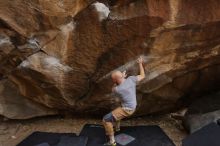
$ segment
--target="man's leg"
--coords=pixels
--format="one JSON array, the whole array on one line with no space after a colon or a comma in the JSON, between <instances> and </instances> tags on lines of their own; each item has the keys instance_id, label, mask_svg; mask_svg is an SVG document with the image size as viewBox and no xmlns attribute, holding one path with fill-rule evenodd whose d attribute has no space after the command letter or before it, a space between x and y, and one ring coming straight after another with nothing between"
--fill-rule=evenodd
<instances>
[{"instance_id":1,"label":"man's leg","mask_svg":"<svg viewBox=\"0 0 220 146\"><path fill-rule=\"evenodd\" d=\"M124 109L120 107L118 108L113 111L112 110L112 115L113 115L116 121L115 126L115 131L120 131L120 121L125 118L130 116L135 112L133 110L129 110L131 111L127 110Z\"/></svg>"},{"instance_id":2,"label":"man's leg","mask_svg":"<svg viewBox=\"0 0 220 146\"><path fill-rule=\"evenodd\" d=\"M113 124L114 121L115 123L115 119L112 114L113 113L110 113L106 115L103 117L103 123L105 130L106 134L109 138L109 142L105 145L113 146L116 146L114 135Z\"/></svg>"},{"instance_id":3,"label":"man's leg","mask_svg":"<svg viewBox=\"0 0 220 146\"><path fill-rule=\"evenodd\" d=\"M120 107L114 110L110 113L104 116L103 119L103 124L105 128L106 135L108 136L110 141L107 145L112 146L116 146L114 135L113 122L119 121L125 118L126 117L128 117L134 113L134 111L132 111L124 110L124 109Z\"/></svg>"},{"instance_id":4,"label":"man's leg","mask_svg":"<svg viewBox=\"0 0 220 146\"><path fill-rule=\"evenodd\" d=\"M116 132L120 131L120 121L122 120L117 120L115 123L115 130Z\"/></svg>"}]
</instances>

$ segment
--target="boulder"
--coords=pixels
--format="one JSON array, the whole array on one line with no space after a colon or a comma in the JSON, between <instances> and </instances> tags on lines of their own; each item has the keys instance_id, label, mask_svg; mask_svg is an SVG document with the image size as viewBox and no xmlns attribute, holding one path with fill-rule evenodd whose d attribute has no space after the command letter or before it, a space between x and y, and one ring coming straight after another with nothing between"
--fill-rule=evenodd
<instances>
[{"instance_id":1,"label":"boulder","mask_svg":"<svg viewBox=\"0 0 220 146\"><path fill-rule=\"evenodd\" d=\"M211 0L208 2L204 0L187 1L167 0L131 0L115 1L102 0L98 1L80 0L47 1L41 0L31 1L27 0L1 1L0 4L0 78L6 78L11 82L15 83L21 95L25 98L33 102L52 109L69 111L75 114L81 114L102 115L119 105L119 101L110 93L112 84L110 77L111 72L116 69L121 70L127 70L129 75L138 75L138 67L135 60L141 55L144 57L145 62L144 67L146 71L146 79L137 85L138 105L136 115L142 115L156 113L162 113L177 109L183 102L189 104L194 98L199 97L204 94L219 90L220 79L219 75L220 71L220 17L219 12L220 2L217 0Z\"/></svg>"},{"instance_id":2,"label":"boulder","mask_svg":"<svg viewBox=\"0 0 220 146\"><path fill-rule=\"evenodd\" d=\"M28 119L34 117L44 116L49 115L54 115L59 113L55 110L57 109L51 109L38 103L31 100L21 95L19 91L17 86L10 81L6 79L0 81L0 115L4 115L6 117L10 119Z\"/></svg>"},{"instance_id":3,"label":"boulder","mask_svg":"<svg viewBox=\"0 0 220 146\"><path fill-rule=\"evenodd\" d=\"M200 98L193 102L189 107L184 117L184 125L189 132L192 133L209 124L213 122L217 122L220 117L220 92L219 92L211 95Z\"/></svg>"}]
</instances>

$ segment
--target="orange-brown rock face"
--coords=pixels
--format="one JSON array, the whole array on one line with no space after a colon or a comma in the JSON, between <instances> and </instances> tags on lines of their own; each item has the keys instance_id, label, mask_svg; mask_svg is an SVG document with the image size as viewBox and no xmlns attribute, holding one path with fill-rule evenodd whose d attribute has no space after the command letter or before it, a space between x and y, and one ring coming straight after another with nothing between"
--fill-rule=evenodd
<instances>
[{"instance_id":1,"label":"orange-brown rock face","mask_svg":"<svg viewBox=\"0 0 220 146\"><path fill-rule=\"evenodd\" d=\"M137 98L138 102L137 115L148 114L158 112L165 112L179 107L179 103L188 102L206 93L219 90L220 78L220 9L220 2L216 0L192 0L131 0L119 1L59 0L34 0L1 1L0 3L0 76L1 80L0 99L4 104L0 103L0 114L10 118L21 119L50 114L56 114L58 110L66 110L78 114L85 113L102 115L119 104L118 99L111 94L111 84L110 73L116 69L128 71L129 75L138 75L138 67L135 61L138 56L143 55L145 60L146 79L137 85ZM30 112L23 112L21 105L31 109ZM18 108L17 113L9 108L12 105ZM17 91L7 94L10 88ZM19 101L11 104L13 99Z\"/></svg>"}]
</instances>

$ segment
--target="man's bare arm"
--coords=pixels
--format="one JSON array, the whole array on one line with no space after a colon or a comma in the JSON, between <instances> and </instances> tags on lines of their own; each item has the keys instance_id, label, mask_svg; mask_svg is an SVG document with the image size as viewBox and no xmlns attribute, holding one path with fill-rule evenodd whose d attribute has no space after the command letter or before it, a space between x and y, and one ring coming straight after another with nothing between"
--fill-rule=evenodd
<instances>
[{"instance_id":1,"label":"man's bare arm","mask_svg":"<svg viewBox=\"0 0 220 146\"><path fill-rule=\"evenodd\" d=\"M145 73L143 65L143 58L141 57L139 57L137 61L139 65L140 73L137 77L137 81L140 81L144 79L145 77Z\"/></svg>"}]
</instances>

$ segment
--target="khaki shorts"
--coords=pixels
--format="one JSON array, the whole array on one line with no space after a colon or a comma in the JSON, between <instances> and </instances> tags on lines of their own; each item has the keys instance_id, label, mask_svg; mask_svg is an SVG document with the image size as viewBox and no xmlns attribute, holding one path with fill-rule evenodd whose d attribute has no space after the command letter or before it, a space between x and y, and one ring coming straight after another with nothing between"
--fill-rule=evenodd
<instances>
[{"instance_id":1,"label":"khaki shorts","mask_svg":"<svg viewBox=\"0 0 220 146\"><path fill-rule=\"evenodd\" d=\"M112 114L116 121L118 121L127 117L131 116L131 115L136 111L128 108L121 107L120 107L116 108L116 109L112 111Z\"/></svg>"},{"instance_id":2,"label":"khaki shorts","mask_svg":"<svg viewBox=\"0 0 220 146\"><path fill-rule=\"evenodd\" d=\"M123 119L132 115L135 111L135 110L128 109L128 108L119 107L117 108L111 112L112 114L112 115L116 121L117 122L118 122ZM113 123L111 122L107 122L104 120L103 119L103 124L105 128L106 135L110 136L114 135Z\"/></svg>"}]
</instances>

